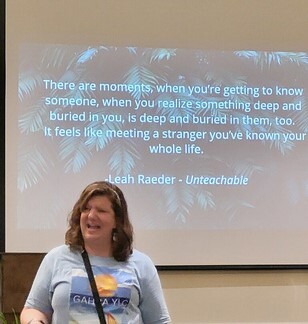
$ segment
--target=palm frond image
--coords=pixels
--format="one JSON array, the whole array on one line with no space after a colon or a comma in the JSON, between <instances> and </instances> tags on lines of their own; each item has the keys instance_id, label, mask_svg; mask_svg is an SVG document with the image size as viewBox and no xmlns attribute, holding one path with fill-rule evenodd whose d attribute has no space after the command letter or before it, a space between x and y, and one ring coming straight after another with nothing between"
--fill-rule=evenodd
<instances>
[{"instance_id":1,"label":"palm frond image","mask_svg":"<svg viewBox=\"0 0 308 324\"><path fill-rule=\"evenodd\" d=\"M165 216L169 225L197 227L208 222L219 227L223 221L213 215L224 215L224 221L230 224L247 213L257 218L258 202L266 193L251 194L260 181L277 180L274 163L283 165L288 157L296 153L303 143L308 129L307 94L308 53L299 52L229 51L208 51L181 49L69 45L25 45L22 51L18 88L19 111L17 128L20 145L18 151L18 186L21 196L32 190L40 192L47 183L54 181L53 173L64 179L70 176L77 181L88 176L100 178L129 177L135 180L133 193L148 201L147 196L153 197L148 205L153 212L147 219L154 226L164 226L155 213ZM216 178L227 179L231 177L245 178L250 183L247 187L213 184L203 182ZM146 185L137 182L140 174L152 178L154 182L160 177L167 177L174 180L160 185ZM276 87L283 89L304 89L297 95L290 92L283 95L275 93ZM283 183L281 187L286 196L290 186ZM168 153L172 147L177 148L177 152ZM64 185L62 190L69 192L68 187ZM193 147L193 153L184 151ZM301 157L303 162L307 160L307 155Z\"/></svg>"}]
</instances>

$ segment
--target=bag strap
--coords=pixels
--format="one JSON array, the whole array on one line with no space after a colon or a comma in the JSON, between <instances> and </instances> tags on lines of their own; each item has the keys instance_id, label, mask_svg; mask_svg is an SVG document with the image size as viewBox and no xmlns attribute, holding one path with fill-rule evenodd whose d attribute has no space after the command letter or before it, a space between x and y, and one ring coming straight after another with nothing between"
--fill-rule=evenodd
<instances>
[{"instance_id":1,"label":"bag strap","mask_svg":"<svg viewBox=\"0 0 308 324\"><path fill-rule=\"evenodd\" d=\"M85 249L82 253L82 256L86 270L87 272L91 287L93 296L94 298L96 308L100 322L100 324L106 324L106 322L105 318L102 304L101 304L99 296L92 269L89 259L88 254Z\"/></svg>"}]
</instances>

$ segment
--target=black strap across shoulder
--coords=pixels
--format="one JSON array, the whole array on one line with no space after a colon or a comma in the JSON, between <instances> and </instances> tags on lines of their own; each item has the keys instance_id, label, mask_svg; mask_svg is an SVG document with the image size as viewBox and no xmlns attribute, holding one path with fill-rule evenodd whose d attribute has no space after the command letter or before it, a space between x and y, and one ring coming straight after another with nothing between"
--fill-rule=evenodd
<instances>
[{"instance_id":1,"label":"black strap across shoulder","mask_svg":"<svg viewBox=\"0 0 308 324\"><path fill-rule=\"evenodd\" d=\"M91 265L89 259L88 254L85 249L82 253L82 256L85 266L88 276L92 291L92 292L94 299L96 308L100 322L100 324L106 324L106 322L105 318L102 304L101 304L98 292L93 273Z\"/></svg>"}]
</instances>

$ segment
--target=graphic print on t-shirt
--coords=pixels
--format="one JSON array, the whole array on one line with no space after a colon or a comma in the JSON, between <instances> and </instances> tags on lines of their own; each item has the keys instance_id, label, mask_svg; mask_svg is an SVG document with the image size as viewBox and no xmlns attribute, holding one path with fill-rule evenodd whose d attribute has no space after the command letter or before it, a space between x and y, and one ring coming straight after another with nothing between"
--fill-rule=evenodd
<instances>
[{"instance_id":1,"label":"graphic print on t-shirt","mask_svg":"<svg viewBox=\"0 0 308 324\"><path fill-rule=\"evenodd\" d=\"M129 303L131 297L132 279L132 275L130 272L119 269L115 269L93 266L92 268L101 303L103 307L107 324L116 324L121 323L120 317ZM94 324L98 323L98 317L92 292L87 273L81 269L72 269L72 277L70 299L70 324L77 323L81 323Z\"/></svg>"}]
</instances>

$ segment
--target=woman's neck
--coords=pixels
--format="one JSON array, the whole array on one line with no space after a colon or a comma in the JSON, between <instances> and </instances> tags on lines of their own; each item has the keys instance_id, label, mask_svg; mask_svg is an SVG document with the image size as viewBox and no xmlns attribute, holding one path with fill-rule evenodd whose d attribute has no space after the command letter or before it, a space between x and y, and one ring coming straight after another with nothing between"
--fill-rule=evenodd
<instances>
[{"instance_id":1,"label":"woman's neck","mask_svg":"<svg viewBox=\"0 0 308 324\"><path fill-rule=\"evenodd\" d=\"M105 246L92 244L85 244L85 249L89 255L91 255L103 257L112 257L112 249L110 245L109 247Z\"/></svg>"}]
</instances>

